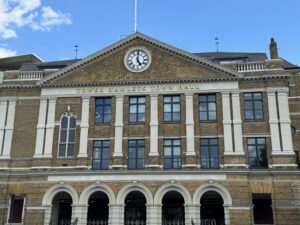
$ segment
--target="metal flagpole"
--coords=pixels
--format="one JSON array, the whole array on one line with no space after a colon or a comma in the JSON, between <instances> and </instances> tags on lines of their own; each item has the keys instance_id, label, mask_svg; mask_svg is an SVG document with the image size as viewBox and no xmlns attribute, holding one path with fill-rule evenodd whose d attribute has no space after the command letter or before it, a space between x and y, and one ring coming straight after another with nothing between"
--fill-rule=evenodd
<instances>
[{"instance_id":1,"label":"metal flagpole","mask_svg":"<svg viewBox=\"0 0 300 225\"><path fill-rule=\"evenodd\" d=\"M134 28L134 32L137 32L137 12L138 2L137 1L139 0L135 0L135 15Z\"/></svg>"}]
</instances>

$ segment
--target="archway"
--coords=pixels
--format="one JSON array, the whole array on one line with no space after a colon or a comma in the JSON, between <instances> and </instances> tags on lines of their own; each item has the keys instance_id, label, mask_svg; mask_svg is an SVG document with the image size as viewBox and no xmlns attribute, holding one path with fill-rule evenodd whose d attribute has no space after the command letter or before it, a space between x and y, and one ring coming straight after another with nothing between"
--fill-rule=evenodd
<instances>
[{"instance_id":1,"label":"archway","mask_svg":"<svg viewBox=\"0 0 300 225\"><path fill-rule=\"evenodd\" d=\"M179 192L175 191L169 191L163 196L162 203L162 224L165 225L184 225L185 223L185 211L184 206L185 202L183 197Z\"/></svg>"},{"instance_id":2,"label":"archway","mask_svg":"<svg viewBox=\"0 0 300 225\"><path fill-rule=\"evenodd\" d=\"M88 210L87 225L93 225L97 224L102 225L106 225L108 224L109 214L109 208L108 203L109 205L109 199L107 195L104 192L100 191L96 191L98 192L94 192L90 197L88 201Z\"/></svg>"},{"instance_id":3,"label":"archway","mask_svg":"<svg viewBox=\"0 0 300 225\"><path fill-rule=\"evenodd\" d=\"M132 191L126 196L125 201L124 224L127 225L133 225L131 224L138 225L142 225L146 224L146 199L144 195L144 194L139 191Z\"/></svg>"},{"instance_id":4,"label":"archway","mask_svg":"<svg viewBox=\"0 0 300 225\"><path fill-rule=\"evenodd\" d=\"M53 225L66 225L71 223L72 215L72 206L73 202L72 198L70 194L66 192L58 192L54 197L52 201L52 208L50 224Z\"/></svg>"},{"instance_id":5,"label":"archway","mask_svg":"<svg viewBox=\"0 0 300 225\"><path fill-rule=\"evenodd\" d=\"M214 191L207 191L207 192L203 194L200 201L201 205L200 213L201 215L201 225L225 225L224 207L223 206L224 202L222 197L218 192Z\"/></svg>"}]
</instances>

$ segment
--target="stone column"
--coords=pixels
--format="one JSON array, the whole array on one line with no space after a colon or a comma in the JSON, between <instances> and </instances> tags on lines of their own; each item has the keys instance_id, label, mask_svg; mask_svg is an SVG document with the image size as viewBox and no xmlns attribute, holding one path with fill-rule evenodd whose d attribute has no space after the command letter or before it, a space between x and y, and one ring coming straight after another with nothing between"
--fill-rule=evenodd
<instances>
[{"instance_id":1,"label":"stone column","mask_svg":"<svg viewBox=\"0 0 300 225\"><path fill-rule=\"evenodd\" d=\"M82 112L81 116L80 133L80 145L78 157L88 157L87 151L88 139L89 120L89 105L90 97L82 97Z\"/></svg>"},{"instance_id":2,"label":"stone column","mask_svg":"<svg viewBox=\"0 0 300 225\"><path fill-rule=\"evenodd\" d=\"M0 157L1 159L3 145L4 135L5 128L5 124L7 112L7 100L1 100L0 103Z\"/></svg>"},{"instance_id":3,"label":"stone column","mask_svg":"<svg viewBox=\"0 0 300 225\"><path fill-rule=\"evenodd\" d=\"M223 123L224 141L224 155L229 155L233 154L232 132L232 128L231 111L230 96L230 92L222 92L222 101L223 119Z\"/></svg>"},{"instance_id":4,"label":"stone column","mask_svg":"<svg viewBox=\"0 0 300 225\"><path fill-rule=\"evenodd\" d=\"M87 220L88 206L87 204L73 204L72 207L72 214L71 221L73 222L77 220L77 225L85 225L87 224Z\"/></svg>"},{"instance_id":5,"label":"stone column","mask_svg":"<svg viewBox=\"0 0 300 225\"><path fill-rule=\"evenodd\" d=\"M272 154L281 153L280 138L279 131L279 127L278 122L279 124L277 109L276 99L276 95L275 90L273 90L269 89L268 91L267 89L268 101L269 120L271 137L272 149Z\"/></svg>"},{"instance_id":6,"label":"stone column","mask_svg":"<svg viewBox=\"0 0 300 225\"><path fill-rule=\"evenodd\" d=\"M46 121L47 105L47 99L45 98L41 98L40 100L39 115L38 119L37 130L36 141L34 158L38 158L42 157L43 153L44 143L45 125Z\"/></svg>"},{"instance_id":7,"label":"stone column","mask_svg":"<svg viewBox=\"0 0 300 225\"><path fill-rule=\"evenodd\" d=\"M44 214L44 225L49 225L51 220L52 212L52 207L54 206L50 205L46 205L48 206L43 206L45 207Z\"/></svg>"},{"instance_id":8,"label":"stone column","mask_svg":"<svg viewBox=\"0 0 300 225\"><path fill-rule=\"evenodd\" d=\"M278 96L279 114L280 122L281 134L282 146L282 150L284 154L289 154L294 155L293 143L292 141L291 126L291 122L289 113L288 96L288 89L280 89L282 90L277 90Z\"/></svg>"},{"instance_id":9,"label":"stone column","mask_svg":"<svg viewBox=\"0 0 300 225\"><path fill-rule=\"evenodd\" d=\"M53 139L54 129L55 125L54 124L55 116L56 98L52 98L50 99L49 100L48 111L47 120L46 131L45 148L44 153L44 157L48 157L50 158L52 157Z\"/></svg>"},{"instance_id":10,"label":"stone column","mask_svg":"<svg viewBox=\"0 0 300 225\"><path fill-rule=\"evenodd\" d=\"M119 225L124 224L124 204L110 204L109 206L111 210L109 211L112 212L111 221L110 220L109 225Z\"/></svg>"},{"instance_id":11,"label":"stone column","mask_svg":"<svg viewBox=\"0 0 300 225\"><path fill-rule=\"evenodd\" d=\"M123 102L124 96L122 95L117 95L116 98L116 107L115 126L115 143L113 156L116 157L122 157L123 155L122 150L123 132Z\"/></svg>"},{"instance_id":12,"label":"stone column","mask_svg":"<svg viewBox=\"0 0 300 225\"><path fill-rule=\"evenodd\" d=\"M189 156L194 156L196 155L195 151L194 138L194 124L193 105L193 93L187 93L185 94L186 100L186 136L187 148L186 155Z\"/></svg>"},{"instance_id":13,"label":"stone column","mask_svg":"<svg viewBox=\"0 0 300 225\"><path fill-rule=\"evenodd\" d=\"M9 99L8 110L7 115L7 119L5 129L4 145L3 147L2 158L6 158L9 159L10 157L11 147L13 135L14 125L15 114L16 102L16 98L11 98L13 99Z\"/></svg>"},{"instance_id":14,"label":"stone column","mask_svg":"<svg viewBox=\"0 0 300 225\"><path fill-rule=\"evenodd\" d=\"M151 94L150 96L151 100L151 104L150 123L150 149L149 156L157 156L159 155L158 150L158 94Z\"/></svg>"},{"instance_id":15,"label":"stone column","mask_svg":"<svg viewBox=\"0 0 300 225\"><path fill-rule=\"evenodd\" d=\"M232 106L233 112L232 110L233 116L233 123L234 135L234 139L235 149L234 154L239 155L244 155L243 144L242 125L241 115L240 110L240 97L239 92L232 92Z\"/></svg>"},{"instance_id":16,"label":"stone column","mask_svg":"<svg viewBox=\"0 0 300 225\"><path fill-rule=\"evenodd\" d=\"M156 204L158 205L147 205L147 220L146 224L149 225L157 225L162 224L162 205L160 204Z\"/></svg>"},{"instance_id":17,"label":"stone column","mask_svg":"<svg viewBox=\"0 0 300 225\"><path fill-rule=\"evenodd\" d=\"M191 204L189 205L185 205L185 224L188 225L192 225L192 220L194 224L200 224L200 204L194 205L195 204Z\"/></svg>"}]
</instances>

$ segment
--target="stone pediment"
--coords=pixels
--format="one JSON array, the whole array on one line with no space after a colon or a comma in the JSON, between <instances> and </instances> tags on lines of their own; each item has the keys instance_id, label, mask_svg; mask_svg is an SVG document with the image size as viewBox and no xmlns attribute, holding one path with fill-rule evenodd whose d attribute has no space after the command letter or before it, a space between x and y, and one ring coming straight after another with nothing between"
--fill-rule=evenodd
<instances>
[{"instance_id":1,"label":"stone pediment","mask_svg":"<svg viewBox=\"0 0 300 225\"><path fill-rule=\"evenodd\" d=\"M243 74L207 60L156 40L140 33L134 33L126 38L75 63L40 80L37 84L43 86L74 86L116 83L120 84L125 83L146 82L160 82L176 80L190 81L193 80L201 81L230 80L242 78ZM134 47L143 47L149 51L152 59L151 64L147 70L138 73L129 71L125 66L124 59L127 52Z\"/></svg>"}]
</instances>

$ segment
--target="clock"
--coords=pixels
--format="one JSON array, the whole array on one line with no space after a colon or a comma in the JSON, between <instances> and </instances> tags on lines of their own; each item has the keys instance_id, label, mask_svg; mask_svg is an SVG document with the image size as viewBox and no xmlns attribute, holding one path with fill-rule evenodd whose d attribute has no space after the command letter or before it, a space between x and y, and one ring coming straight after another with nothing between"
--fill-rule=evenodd
<instances>
[{"instance_id":1,"label":"clock","mask_svg":"<svg viewBox=\"0 0 300 225\"><path fill-rule=\"evenodd\" d=\"M149 51L146 48L142 47L134 47L136 48L131 48L126 54L124 58L124 63L126 67L126 68L132 72L140 72L144 71L149 68L149 67L151 63L151 55Z\"/></svg>"}]
</instances>

